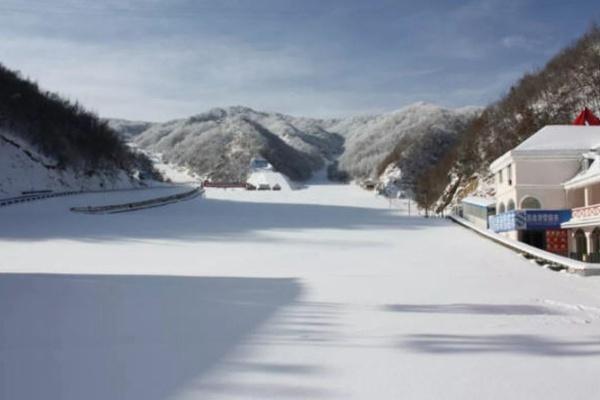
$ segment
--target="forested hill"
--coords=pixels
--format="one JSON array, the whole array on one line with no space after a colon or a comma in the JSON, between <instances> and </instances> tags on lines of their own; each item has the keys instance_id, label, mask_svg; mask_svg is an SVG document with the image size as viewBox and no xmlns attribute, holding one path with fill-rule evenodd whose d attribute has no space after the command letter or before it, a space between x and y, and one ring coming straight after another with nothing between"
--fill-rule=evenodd
<instances>
[{"instance_id":1,"label":"forested hill","mask_svg":"<svg viewBox=\"0 0 600 400\"><path fill-rule=\"evenodd\" d=\"M258 111L240 106L213 109L186 119L154 124L117 120L111 120L110 124L125 137L144 149L160 153L165 161L187 167L200 176L217 180L244 180L247 174L250 160L255 157L264 157L278 170L294 180L305 180L317 171L329 164L330 178L338 180L359 180L376 178L379 164L388 157L402 139L415 138L437 132L446 139L451 140L478 111L472 108L452 110L425 103L416 103L392 112L339 119L319 119L298 117L271 112Z\"/></svg>"},{"instance_id":2,"label":"forested hill","mask_svg":"<svg viewBox=\"0 0 600 400\"><path fill-rule=\"evenodd\" d=\"M19 186L19 169L31 168L36 169L38 175L45 168L52 177L53 183L49 185L55 188L61 185L61 175L68 174L62 182L80 185L77 178L86 179L103 176L96 182L110 185L111 176L129 177L134 180L134 175L155 178L159 178L147 156L131 150L117 133L95 115L78 104L68 101L53 93L41 90L36 83L21 77L19 73L0 65L0 155L3 162L0 174L0 190L7 193L11 191L10 186L16 190ZM36 185L49 186L37 175ZM18 160L23 160L24 164L20 165Z\"/></svg>"},{"instance_id":3,"label":"forested hill","mask_svg":"<svg viewBox=\"0 0 600 400\"><path fill-rule=\"evenodd\" d=\"M548 124L569 124L585 106L596 112L600 111L600 28L594 26L576 42L563 50L538 71L526 74L498 101L490 105L462 131L457 140L445 153L437 163L422 171L417 182L417 194L423 206L434 206L439 210L480 186L487 176L489 164L498 157L511 149Z\"/></svg>"}]
</instances>

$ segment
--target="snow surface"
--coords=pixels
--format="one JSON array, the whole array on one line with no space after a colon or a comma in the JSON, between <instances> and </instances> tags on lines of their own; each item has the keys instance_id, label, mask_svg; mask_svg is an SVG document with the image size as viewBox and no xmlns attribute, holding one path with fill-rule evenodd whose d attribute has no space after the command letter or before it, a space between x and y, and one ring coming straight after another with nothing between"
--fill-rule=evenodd
<instances>
[{"instance_id":1,"label":"snow surface","mask_svg":"<svg viewBox=\"0 0 600 400\"><path fill-rule=\"evenodd\" d=\"M285 175L275 171L263 169L252 171L246 181L258 188L262 184L267 184L271 188L277 184L283 190L293 190L296 186L290 182Z\"/></svg>"},{"instance_id":2,"label":"snow surface","mask_svg":"<svg viewBox=\"0 0 600 400\"><path fill-rule=\"evenodd\" d=\"M0 399L33 399L133 399L148 400L179 399L592 399L600 392L600 280L552 272L532 264L516 254L449 221L406 216L405 203L393 203L352 186L321 184L294 191L266 192L208 189L206 198L138 212L115 215L85 215L70 213L68 207L96 203L112 195L118 201L165 193L168 189L92 194L0 208L0 316Z\"/></svg>"},{"instance_id":3,"label":"snow surface","mask_svg":"<svg viewBox=\"0 0 600 400\"><path fill-rule=\"evenodd\" d=\"M142 184L129 177L125 171L119 169L113 173L98 173L92 176L88 176L70 169L60 170L46 167L54 167L57 162L38 153L33 147L17 137L4 130L0 130L0 199L20 195L22 191L43 190L63 191L74 190L96 190L119 189L138 187ZM5 138L18 144L19 148L6 141ZM149 181L145 184L154 184Z\"/></svg>"}]
</instances>

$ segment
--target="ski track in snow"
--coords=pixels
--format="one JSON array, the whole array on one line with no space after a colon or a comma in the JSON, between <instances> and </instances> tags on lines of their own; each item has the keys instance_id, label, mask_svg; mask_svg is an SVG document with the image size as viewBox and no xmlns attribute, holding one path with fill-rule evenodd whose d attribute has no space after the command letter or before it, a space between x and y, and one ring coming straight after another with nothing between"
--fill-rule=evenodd
<instances>
[{"instance_id":1,"label":"ski track in snow","mask_svg":"<svg viewBox=\"0 0 600 400\"><path fill-rule=\"evenodd\" d=\"M272 192L208 189L205 198L142 211L115 215L84 215L68 212L69 207L135 201L166 194L170 189L92 194L0 208L0 344L0 399L133 399L148 400L179 399L590 399L600 393L600 278L571 276L543 269L449 221L406 216L407 203L387 201L355 187L320 182L300 189Z\"/></svg>"}]
</instances>

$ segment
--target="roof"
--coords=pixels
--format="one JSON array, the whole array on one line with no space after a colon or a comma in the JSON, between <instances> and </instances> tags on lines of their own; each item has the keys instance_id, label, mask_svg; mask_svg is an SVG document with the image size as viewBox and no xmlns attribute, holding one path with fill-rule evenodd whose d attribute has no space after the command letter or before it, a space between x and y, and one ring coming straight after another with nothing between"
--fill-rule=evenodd
<instances>
[{"instance_id":1,"label":"roof","mask_svg":"<svg viewBox=\"0 0 600 400\"><path fill-rule=\"evenodd\" d=\"M461 202L481 207L484 207L488 208L495 205L495 199L479 197L477 196L469 196L462 199Z\"/></svg>"},{"instance_id":2,"label":"roof","mask_svg":"<svg viewBox=\"0 0 600 400\"><path fill-rule=\"evenodd\" d=\"M585 170L580 172L569 180L563 183L564 186L569 189L573 189L600 182L600 155L596 154L588 154L586 158L591 158L593 161L589 167Z\"/></svg>"},{"instance_id":3,"label":"roof","mask_svg":"<svg viewBox=\"0 0 600 400\"><path fill-rule=\"evenodd\" d=\"M514 149L515 152L530 152L547 151L551 152L558 151L579 151L584 152L599 146L600 144L600 126L561 125L548 125L527 139Z\"/></svg>"}]
</instances>

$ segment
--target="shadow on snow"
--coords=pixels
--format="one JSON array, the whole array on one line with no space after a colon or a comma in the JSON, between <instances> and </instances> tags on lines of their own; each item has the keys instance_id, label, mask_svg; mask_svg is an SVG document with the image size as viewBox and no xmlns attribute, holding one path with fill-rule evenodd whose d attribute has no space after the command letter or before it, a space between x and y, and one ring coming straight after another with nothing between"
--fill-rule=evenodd
<instances>
[{"instance_id":1,"label":"shadow on snow","mask_svg":"<svg viewBox=\"0 0 600 400\"><path fill-rule=\"evenodd\" d=\"M561 315L556 311L543 306L512 304L489 304L467 303L458 303L454 304L395 304L383 306L383 309L388 311L408 313L454 314L499 315Z\"/></svg>"},{"instance_id":2,"label":"shadow on snow","mask_svg":"<svg viewBox=\"0 0 600 400\"><path fill-rule=\"evenodd\" d=\"M158 208L129 213L106 215L88 215L72 213L66 210L67 204L59 201L51 201L3 210L0 239L7 240L27 240L68 239L86 241L135 240L160 239L199 240L258 240L257 233L274 230L339 229L346 230L369 229L418 229L436 226L448 226L447 221L395 215L392 210L341 206L306 204L240 202L208 199L201 199Z\"/></svg>"},{"instance_id":3,"label":"shadow on snow","mask_svg":"<svg viewBox=\"0 0 600 400\"><path fill-rule=\"evenodd\" d=\"M600 339L596 337L585 340L565 340L546 337L539 335L515 334L475 335L429 334L408 335L400 344L400 348L406 348L419 352L433 354L463 354L486 353L519 354L552 357L563 357L568 356L573 357L600 356Z\"/></svg>"},{"instance_id":4,"label":"shadow on snow","mask_svg":"<svg viewBox=\"0 0 600 400\"><path fill-rule=\"evenodd\" d=\"M0 276L0 397L8 399L114 399L133 399L156 400L168 398L195 384L221 360L278 310L296 301L301 292L301 285L293 279L178 277L146 276L42 275L7 274ZM246 367L281 373L307 374L311 367L299 365L256 365Z\"/></svg>"}]
</instances>

